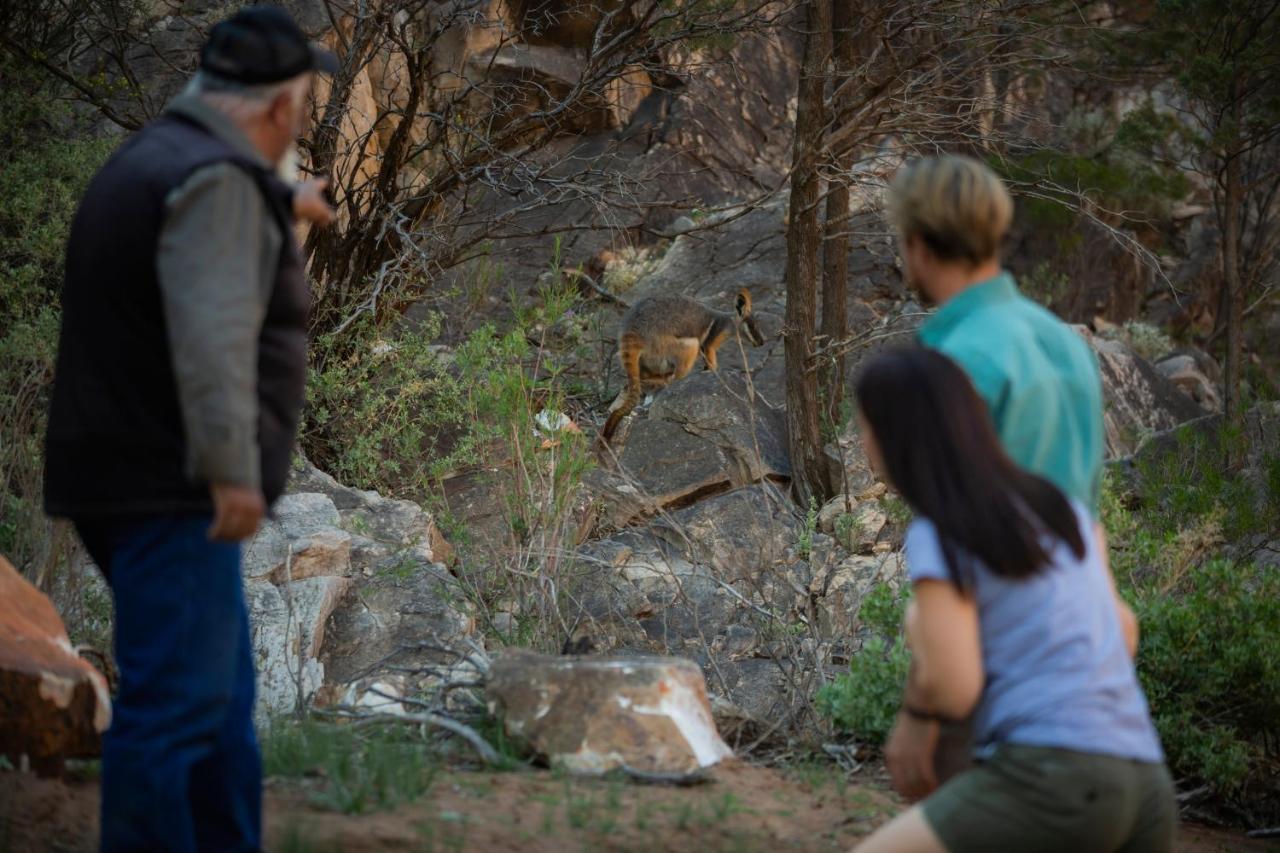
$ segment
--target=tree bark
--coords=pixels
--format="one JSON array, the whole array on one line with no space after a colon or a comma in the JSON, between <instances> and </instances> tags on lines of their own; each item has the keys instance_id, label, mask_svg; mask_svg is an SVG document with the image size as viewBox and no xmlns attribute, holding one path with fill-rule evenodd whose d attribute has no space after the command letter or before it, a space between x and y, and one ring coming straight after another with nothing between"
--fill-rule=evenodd
<instances>
[{"instance_id":1,"label":"tree bark","mask_svg":"<svg viewBox=\"0 0 1280 853\"><path fill-rule=\"evenodd\" d=\"M849 239L848 235L850 192L847 178L854 162L855 150L851 148L833 158L834 174L828 188L823 259L822 313L820 332L825 344L829 345L844 338L847 333L847 291ZM848 0L835 0L832 13L832 53L837 87L852 73L858 56L854 36L854 4ZM846 360L842 352L824 360L819 373L823 406L821 427L833 438L841 426ZM845 86L833 105L838 127L849 111L855 89Z\"/></svg>"},{"instance_id":2,"label":"tree bark","mask_svg":"<svg viewBox=\"0 0 1280 853\"><path fill-rule=\"evenodd\" d=\"M818 217L820 182L818 170L826 121L824 102L825 71L831 43L831 0L808 0L805 6L805 50L798 88L787 243L785 341L788 436L795 498L803 507L813 500L824 500L833 492L829 464L825 458L819 420L818 375L809 369L813 364L819 250L822 232Z\"/></svg>"},{"instance_id":3,"label":"tree bark","mask_svg":"<svg viewBox=\"0 0 1280 853\"><path fill-rule=\"evenodd\" d=\"M1226 351L1224 381L1225 402L1224 413L1228 424L1239 425L1243 416L1241 400L1242 383L1244 290L1241 275L1239 255L1242 235L1241 211L1245 202L1239 149L1228 151L1224 169L1223 226L1223 285L1225 289L1226 324ZM1240 110L1239 84L1236 80L1232 109L1237 129Z\"/></svg>"}]
</instances>

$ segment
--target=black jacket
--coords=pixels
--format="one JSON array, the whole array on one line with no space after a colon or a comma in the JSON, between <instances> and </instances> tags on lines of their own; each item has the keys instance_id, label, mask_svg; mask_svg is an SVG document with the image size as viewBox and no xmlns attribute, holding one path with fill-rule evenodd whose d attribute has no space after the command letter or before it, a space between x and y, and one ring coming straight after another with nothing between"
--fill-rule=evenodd
<instances>
[{"instance_id":1,"label":"black jacket","mask_svg":"<svg viewBox=\"0 0 1280 853\"><path fill-rule=\"evenodd\" d=\"M170 112L148 125L125 143L94 178L80 204L69 239L63 296L63 319L46 446L45 504L49 514L70 517L210 510L208 484L187 477L183 421L173 369L156 266L157 245L164 219L166 197L197 170L222 161L236 165L254 178L285 239L258 343L258 433L262 489L269 503L283 492L305 393L307 318L310 298L292 229L289 188L261 164L251 161L198 122Z\"/></svg>"}]
</instances>

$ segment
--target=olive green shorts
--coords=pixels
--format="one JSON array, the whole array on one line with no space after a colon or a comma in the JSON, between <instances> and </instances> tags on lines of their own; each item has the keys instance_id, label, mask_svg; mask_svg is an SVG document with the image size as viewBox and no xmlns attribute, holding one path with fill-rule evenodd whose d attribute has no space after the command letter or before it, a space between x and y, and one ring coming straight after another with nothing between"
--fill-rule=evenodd
<instances>
[{"instance_id":1,"label":"olive green shorts","mask_svg":"<svg viewBox=\"0 0 1280 853\"><path fill-rule=\"evenodd\" d=\"M950 853L977 851L1047 851L1113 853L1163 853L1172 849L1177 813L1173 784L1165 765L1046 747L1001 745L992 758L950 780L923 803L924 817Z\"/></svg>"}]
</instances>

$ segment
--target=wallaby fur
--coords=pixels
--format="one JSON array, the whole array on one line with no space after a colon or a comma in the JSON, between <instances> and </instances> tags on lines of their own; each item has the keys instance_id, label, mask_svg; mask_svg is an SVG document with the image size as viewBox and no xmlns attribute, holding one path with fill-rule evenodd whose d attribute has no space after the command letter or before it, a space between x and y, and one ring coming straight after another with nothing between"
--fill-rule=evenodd
<instances>
[{"instance_id":1,"label":"wallaby fur","mask_svg":"<svg viewBox=\"0 0 1280 853\"><path fill-rule=\"evenodd\" d=\"M757 347L764 342L752 315L752 303L749 291L744 288L736 296L734 313L715 311L688 297L671 295L649 297L635 304L624 316L618 341L618 356L627 380L627 386L614 402L600 436L601 442L609 442L621 421L640 401L645 391L656 390L687 375L701 353L709 370L717 370L717 350L740 325L748 339Z\"/></svg>"}]
</instances>

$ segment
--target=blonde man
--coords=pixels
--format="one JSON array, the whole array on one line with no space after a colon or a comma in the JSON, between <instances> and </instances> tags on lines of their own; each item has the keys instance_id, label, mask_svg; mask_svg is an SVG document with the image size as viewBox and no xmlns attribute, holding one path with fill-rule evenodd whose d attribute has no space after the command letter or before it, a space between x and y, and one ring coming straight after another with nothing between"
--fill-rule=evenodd
<instances>
[{"instance_id":1,"label":"blonde man","mask_svg":"<svg viewBox=\"0 0 1280 853\"><path fill-rule=\"evenodd\" d=\"M945 156L918 160L901 170L890 188L889 211L900 237L907 278L927 302L939 307L918 333L921 344L950 356L964 369L987 404L1003 446L1017 464L1047 479L1097 513L1100 492L1104 442L1101 381L1096 359L1083 339L1049 311L1020 294L1011 275L1001 269L1000 248L1012 221L1013 204L1001 180L984 164L964 156Z\"/></svg>"},{"instance_id":2,"label":"blonde man","mask_svg":"<svg viewBox=\"0 0 1280 853\"><path fill-rule=\"evenodd\" d=\"M986 406L1005 451L1018 466L1043 477L1080 503L1096 518L1100 494L1104 441L1101 379L1096 359L1083 339L1049 311L1020 294L1011 275L1001 268L1000 249L1012 222L1013 203L1000 178L984 164L961 155L919 159L900 170L888 191L888 211L898 234L908 282L935 311L918 333L920 344L949 356L966 372ZM885 751L896 790L912 799L926 797L939 786L939 766L947 776L968 762L964 725L949 730L947 746L939 751L942 719L920 712L918 674L913 667L897 723ZM1137 628L1127 607L1117 599L1130 652L1136 647Z\"/></svg>"}]
</instances>

